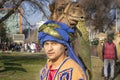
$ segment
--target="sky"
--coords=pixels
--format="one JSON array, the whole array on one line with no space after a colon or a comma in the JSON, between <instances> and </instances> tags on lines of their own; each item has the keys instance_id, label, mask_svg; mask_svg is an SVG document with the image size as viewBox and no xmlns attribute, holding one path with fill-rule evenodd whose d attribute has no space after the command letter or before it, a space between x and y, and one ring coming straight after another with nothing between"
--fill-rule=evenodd
<instances>
[{"instance_id":1,"label":"sky","mask_svg":"<svg viewBox=\"0 0 120 80\"><path fill-rule=\"evenodd\" d=\"M31 4L28 3L28 2L24 2L24 3L22 3L22 7L24 7L24 13L23 14L27 19L29 23L32 25L36 25L36 23L41 22L41 21L46 21L47 19L46 17L44 17L43 13L39 10L33 8L31 5ZM44 8L45 11L47 13L47 16L50 16L50 12L48 8L48 3L45 2L43 3L45 5L43 8ZM29 26L26 27L26 26L23 26L24 28L28 28ZM24 24L24 22L23 23ZM47 6L46 6L47 5ZM31 28L32 28L32 27Z\"/></svg>"},{"instance_id":2,"label":"sky","mask_svg":"<svg viewBox=\"0 0 120 80\"><path fill-rule=\"evenodd\" d=\"M35 26L33 27L29 26L29 24L25 21L24 17L22 21L23 21L23 27L22 25L23 30L26 29L31 28L29 29L34 29L34 27L36 27L37 26L39 22L46 21L47 19L40 10L36 9L36 7L30 5L32 4L28 3L30 2L24 1L21 6L22 7L24 11L22 12L24 12L23 15L27 20L30 24L30 25ZM10 29L10 32L13 33L19 32L19 19L20 21L19 16L21 14L15 13L17 14L13 14L12 17L8 18L9 19L5 21L7 22L5 23L8 29ZM50 16L50 12L48 8L48 2L42 1L44 7L43 7L47 14L47 16ZM4 16L6 14L4 10L4 12L0 11L0 18ZM8 7L11 5L7 6L9 5L6 6Z\"/></svg>"}]
</instances>

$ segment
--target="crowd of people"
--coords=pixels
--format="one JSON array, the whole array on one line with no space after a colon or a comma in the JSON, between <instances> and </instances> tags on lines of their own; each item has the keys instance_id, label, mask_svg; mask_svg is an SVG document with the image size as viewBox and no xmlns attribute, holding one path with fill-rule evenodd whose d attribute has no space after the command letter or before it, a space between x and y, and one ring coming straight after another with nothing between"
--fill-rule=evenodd
<instances>
[{"instance_id":1,"label":"crowd of people","mask_svg":"<svg viewBox=\"0 0 120 80\"><path fill-rule=\"evenodd\" d=\"M40 52L40 48L41 49L38 43L36 42L31 42L19 43L13 42L9 44L10 43L4 42L0 44L0 50L5 52L6 51L10 51L23 52L32 52L30 53Z\"/></svg>"}]
</instances>

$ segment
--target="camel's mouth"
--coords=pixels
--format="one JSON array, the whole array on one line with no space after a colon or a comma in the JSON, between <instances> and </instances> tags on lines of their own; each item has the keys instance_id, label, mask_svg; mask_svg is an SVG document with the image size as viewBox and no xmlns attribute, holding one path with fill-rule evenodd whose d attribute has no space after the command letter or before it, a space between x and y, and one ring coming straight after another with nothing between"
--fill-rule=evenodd
<instances>
[{"instance_id":1,"label":"camel's mouth","mask_svg":"<svg viewBox=\"0 0 120 80\"><path fill-rule=\"evenodd\" d=\"M74 16L70 16L70 18L69 19L72 24L74 23L77 24L79 20L80 21L84 21L85 19L85 17L81 16L82 17Z\"/></svg>"},{"instance_id":2,"label":"camel's mouth","mask_svg":"<svg viewBox=\"0 0 120 80\"><path fill-rule=\"evenodd\" d=\"M70 26L75 27L77 25L78 21L78 20L73 19L68 22L70 22Z\"/></svg>"}]
</instances>

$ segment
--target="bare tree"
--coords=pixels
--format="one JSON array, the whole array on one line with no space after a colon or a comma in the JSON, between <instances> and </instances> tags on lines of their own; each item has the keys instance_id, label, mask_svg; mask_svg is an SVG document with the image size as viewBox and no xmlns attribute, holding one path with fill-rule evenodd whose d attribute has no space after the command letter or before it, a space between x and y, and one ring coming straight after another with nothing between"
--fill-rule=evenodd
<instances>
[{"instance_id":1,"label":"bare tree","mask_svg":"<svg viewBox=\"0 0 120 80\"><path fill-rule=\"evenodd\" d=\"M109 28L110 26L113 22L115 20L112 20L109 16L110 11L113 9L120 8L120 1L118 0L83 0L83 4L86 16L86 20L87 24L95 26L95 29L99 29L100 32L103 32L103 28L105 27L103 27L105 24L108 25ZM114 17L113 15L112 17Z\"/></svg>"},{"instance_id":2,"label":"bare tree","mask_svg":"<svg viewBox=\"0 0 120 80\"><path fill-rule=\"evenodd\" d=\"M47 18L48 18L47 14L44 9L44 8L42 7L47 6L42 3L42 0L2 0L0 3L0 8L11 8L13 9L9 10L9 12L4 16L0 19L0 23L1 23L7 19L14 13L20 9L18 8L22 8L25 9L22 7L22 3L26 1L30 3L32 7L33 5L34 9L41 10L39 11L43 12L44 16ZM23 18L25 18L24 15ZM24 19L26 20L28 19ZM30 24L29 22L28 24ZM46 1L47 1L48 0L46 0ZM36 9L36 7L37 7L37 8ZM19 10L19 12L20 12L20 11ZM34 14L34 13L33 12L33 14ZM22 15L22 14L21 13L21 15ZM28 22L29 21L27 21L27 22Z\"/></svg>"}]
</instances>

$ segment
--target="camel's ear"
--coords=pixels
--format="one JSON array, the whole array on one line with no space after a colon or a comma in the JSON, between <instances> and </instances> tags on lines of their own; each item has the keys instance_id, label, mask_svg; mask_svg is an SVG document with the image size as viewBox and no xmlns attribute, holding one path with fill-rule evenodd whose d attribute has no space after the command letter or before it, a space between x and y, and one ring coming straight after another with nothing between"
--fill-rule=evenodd
<instances>
[{"instance_id":1,"label":"camel's ear","mask_svg":"<svg viewBox=\"0 0 120 80\"><path fill-rule=\"evenodd\" d=\"M49 10L50 8L51 13L53 13L55 8L55 2L53 2L53 3L49 5Z\"/></svg>"}]
</instances>

